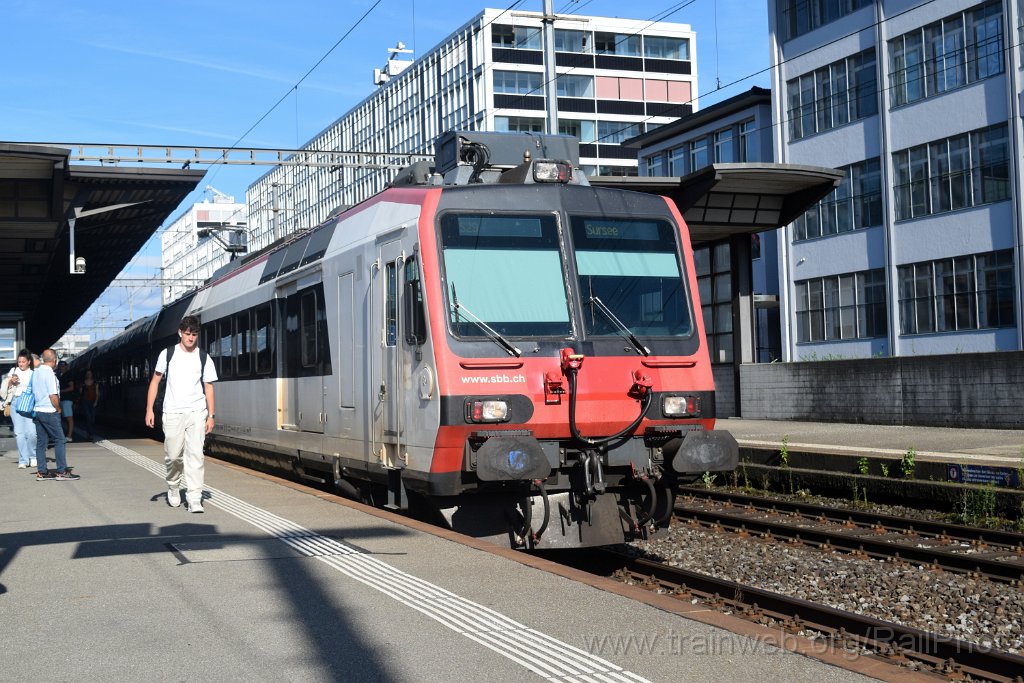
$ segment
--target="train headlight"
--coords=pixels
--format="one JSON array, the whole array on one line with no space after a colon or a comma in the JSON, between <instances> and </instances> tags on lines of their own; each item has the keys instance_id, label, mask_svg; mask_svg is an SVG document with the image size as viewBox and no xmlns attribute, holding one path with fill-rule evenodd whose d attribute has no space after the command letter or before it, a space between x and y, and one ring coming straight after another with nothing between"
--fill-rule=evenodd
<instances>
[{"instance_id":1,"label":"train headlight","mask_svg":"<svg viewBox=\"0 0 1024 683\"><path fill-rule=\"evenodd\" d=\"M489 423L506 422L509 418L509 409L507 401L497 400L467 400L465 406L465 417L468 422L477 423Z\"/></svg>"},{"instance_id":2,"label":"train headlight","mask_svg":"<svg viewBox=\"0 0 1024 683\"><path fill-rule=\"evenodd\" d=\"M547 182L566 183L570 181L572 177L572 168L571 164L562 161L538 160L533 165L533 174L535 182Z\"/></svg>"},{"instance_id":3,"label":"train headlight","mask_svg":"<svg viewBox=\"0 0 1024 683\"><path fill-rule=\"evenodd\" d=\"M662 414L666 417L689 417L699 415L701 406L701 402L699 397L690 395L677 396L667 395L662 397Z\"/></svg>"}]
</instances>

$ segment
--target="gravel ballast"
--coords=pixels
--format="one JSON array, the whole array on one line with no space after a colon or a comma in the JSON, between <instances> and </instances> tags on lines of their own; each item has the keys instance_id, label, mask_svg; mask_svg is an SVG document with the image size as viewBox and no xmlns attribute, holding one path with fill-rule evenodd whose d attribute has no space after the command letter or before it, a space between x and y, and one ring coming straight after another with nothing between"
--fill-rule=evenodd
<instances>
[{"instance_id":1,"label":"gravel ballast","mask_svg":"<svg viewBox=\"0 0 1024 683\"><path fill-rule=\"evenodd\" d=\"M922 630L1016 654L1024 652L1024 590L1020 587L909 564L858 558L847 554L704 529L676 521L669 529L657 535L655 539L630 544L644 556L674 566Z\"/></svg>"}]
</instances>

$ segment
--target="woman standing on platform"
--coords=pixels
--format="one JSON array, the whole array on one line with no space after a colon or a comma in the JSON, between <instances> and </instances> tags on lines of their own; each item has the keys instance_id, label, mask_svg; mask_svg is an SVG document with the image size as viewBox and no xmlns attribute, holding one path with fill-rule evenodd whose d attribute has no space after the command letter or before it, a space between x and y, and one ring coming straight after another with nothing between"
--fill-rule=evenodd
<instances>
[{"instance_id":1,"label":"woman standing on platform","mask_svg":"<svg viewBox=\"0 0 1024 683\"><path fill-rule=\"evenodd\" d=\"M94 380L93 370L87 369L85 373L81 388L81 396L80 405L85 421L85 426L87 434L87 438L90 442L94 437L94 430L96 409L100 395L99 386Z\"/></svg>"},{"instance_id":2,"label":"woman standing on platform","mask_svg":"<svg viewBox=\"0 0 1024 683\"><path fill-rule=\"evenodd\" d=\"M36 457L36 431L34 423L31 417L25 417L13 409L9 412L13 422L19 456L19 468L35 467L37 462ZM16 366L8 373L7 382L9 386L9 392L13 390L13 395L9 402L13 405L14 400L24 392L28 386L33 373L33 355L27 348L19 352Z\"/></svg>"}]
</instances>

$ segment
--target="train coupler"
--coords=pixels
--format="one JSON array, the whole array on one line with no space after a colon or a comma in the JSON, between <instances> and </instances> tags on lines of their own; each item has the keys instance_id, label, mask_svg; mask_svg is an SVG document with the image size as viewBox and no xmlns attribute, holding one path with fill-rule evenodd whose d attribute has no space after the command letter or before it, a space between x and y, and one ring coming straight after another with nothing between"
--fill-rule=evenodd
<instances>
[{"instance_id":1,"label":"train coupler","mask_svg":"<svg viewBox=\"0 0 1024 683\"><path fill-rule=\"evenodd\" d=\"M603 454L599 451L588 450L580 453L579 460L579 464L583 471L584 479L584 489L587 496L595 496L604 493L606 489L606 484L603 471Z\"/></svg>"}]
</instances>

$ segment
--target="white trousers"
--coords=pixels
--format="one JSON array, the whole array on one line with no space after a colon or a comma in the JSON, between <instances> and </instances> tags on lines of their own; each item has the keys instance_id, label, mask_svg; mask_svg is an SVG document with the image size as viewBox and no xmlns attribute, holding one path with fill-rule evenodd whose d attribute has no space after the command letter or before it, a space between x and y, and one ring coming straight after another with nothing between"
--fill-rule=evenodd
<instances>
[{"instance_id":1,"label":"white trousers","mask_svg":"<svg viewBox=\"0 0 1024 683\"><path fill-rule=\"evenodd\" d=\"M163 424L166 472L166 481L169 489L180 489L183 475L189 503L201 502L204 482L204 459L203 448L205 440L205 428L208 412L205 408L201 410L187 413L163 413Z\"/></svg>"}]
</instances>

